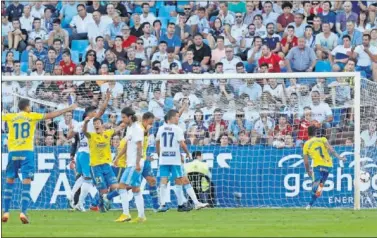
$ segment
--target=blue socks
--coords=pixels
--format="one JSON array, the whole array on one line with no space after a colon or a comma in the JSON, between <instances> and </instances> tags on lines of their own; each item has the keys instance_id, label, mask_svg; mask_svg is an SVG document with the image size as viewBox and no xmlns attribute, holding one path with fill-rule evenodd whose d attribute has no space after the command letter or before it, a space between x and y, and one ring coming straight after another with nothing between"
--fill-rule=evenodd
<instances>
[{"instance_id":1,"label":"blue socks","mask_svg":"<svg viewBox=\"0 0 377 238\"><path fill-rule=\"evenodd\" d=\"M318 197L317 197L316 193L318 189L320 182L321 181L317 181L313 183L312 192L312 197L310 202L309 205L312 206Z\"/></svg>"},{"instance_id":2,"label":"blue socks","mask_svg":"<svg viewBox=\"0 0 377 238\"><path fill-rule=\"evenodd\" d=\"M149 186L150 192L150 194L152 198L153 207L154 209L158 209L159 208L158 195L157 190L157 186L155 185L153 186Z\"/></svg>"},{"instance_id":3,"label":"blue socks","mask_svg":"<svg viewBox=\"0 0 377 238\"><path fill-rule=\"evenodd\" d=\"M21 212L25 214L26 214L28 206L29 206L30 200L30 191L31 185L29 184L22 184L22 188L21 203Z\"/></svg>"},{"instance_id":4,"label":"blue socks","mask_svg":"<svg viewBox=\"0 0 377 238\"><path fill-rule=\"evenodd\" d=\"M96 193L95 197L92 199L91 205L95 207L99 205L99 193Z\"/></svg>"},{"instance_id":5,"label":"blue socks","mask_svg":"<svg viewBox=\"0 0 377 238\"><path fill-rule=\"evenodd\" d=\"M107 199L111 201L113 198L118 196L119 194L118 190L116 190L118 189L114 190L107 194Z\"/></svg>"},{"instance_id":6,"label":"blue socks","mask_svg":"<svg viewBox=\"0 0 377 238\"><path fill-rule=\"evenodd\" d=\"M9 212L11 200L12 200L13 189L14 187L14 183L5 183L4 196L3 205L4 203L4 212L7 213Z\"/></svg>"}]
</instances>

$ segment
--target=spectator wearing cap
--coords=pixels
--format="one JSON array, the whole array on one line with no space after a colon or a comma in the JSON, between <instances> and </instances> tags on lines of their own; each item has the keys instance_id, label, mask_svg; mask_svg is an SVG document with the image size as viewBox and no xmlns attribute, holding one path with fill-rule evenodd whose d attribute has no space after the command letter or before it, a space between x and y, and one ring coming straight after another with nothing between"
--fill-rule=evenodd
<instances>
[{"instance_id":1,"label":"spectator wearing cap","mask_svg":"<svg viewBox=\"0 0 377 238\"><path fill-rule=\"evenodd\" d=\"M44 61L44 69L46 73L50 73L51 74L54 70L55 65L59 65L59 63L56 59L56 50L52 47L51 46L48 50L48 52L47 56Z\"/></svg>"},{"instance_id":2,"label":"spectator wearing cap","mask_svg":"<svg viewBox=\"0 0 377 238\"><path fill-rule=\"evenodd\" d=\"M42 39L44 45L45 44L46 44L48 39L48 35L46 31L45 30L41 28L41 19L39 18L34 18L33 24L34 28L33 29L29 34L28 44L34 46L35 44L34 40L38 37Z\"/></svg>"},{"instance_id":3,"label":"spectator wearing cap","mask_svg":"<svg viewBox=\"0 0 377 238\"><path fill-rule=\"evenodd\" d=\"M114 13L113 17L112 18L113 22L112 23L108 25L108 29L105 36L106 41L108 42L110 47L113 47L114 43L114 40L116 36L120 36L122 35L122 31L121 30L125 24L124 22L121 22L121 19L118 13Z\"/></svg>"},{"instance_id":4,"label":"spectator wearing cap","mask_svg":"<svg viewBox=\"0 0 377 238\"><path fill-rule=\"evenodd\" d=\"M229 45L225 47L225 52L226 56L219 61L223 63L224 73L236 73L236 67L237 63L241 62L241 60L238 56L234 56L234 48L230 45Z\"/></svg>"},{"instance_id":5,"label":"spectator wearing cap","mask_svg":"<svg viewBox=\"0 0 377 238\"><path fill-rule=\"evenodd\" d=\"M88 33L89 25L94 22L92 14L86 12L86 9L84 4L79 4L78 3L77 8L78 15L74 16L71 21L70 24L71 29L72 27L72 34L70 37L70 41L75 40L89 39L88 38Z\"/></svg>"},{"instance_id":6,"label":"spectator wearing cap","mask_svg":"<svg viewBox=\"0 0 377 238\"><path fill-rule=\"evenodd\" d=\"M277 24L277 20L280 14L273 12L273 3L270 1L265 1L263 5L263 9L264 13L262 14L263 18L263 24L266 25L269 23L273 23L275 25Z\"/></svg>"},{"instance_id":7,"label":"spectator wearing cap","mask_svg":"<svg viewBox=\"0 0 377 238\"><path fill-rule=\"evenodd\" d=\"M153 113L154 117L155 116L156 121L163 120L164 116L164 105L165 101L163 97L161 96L161 92L160 88L155 88L153 91L153 97L150 99L148 107L148 111Z\"/></svg>"},{"instance_id":8,"label":"spectator wearing cap","mask_svg":"<svg viewBox=\"0 0 377 238\"><path fill-rule=\"evenodd\" d=\"M316 64L317 58L315 53L313 49L309 47L305 46L306 42L304 38L299 38L298 41L298 46L294 47L291 49L286 57L285 61L289 72L312 72Z\"/></svg>"},{"instance_id":9,"label":"spectator wearing cap","mask_svg":"<svg viewBox=\"0 0 377 238\"><path fill-rule=\"evenodd\" d=\"M356 23L358 19L358 15L356 13L352 12L352 5L351 1L345 1L343 5L344 12L341 12L336 15L336 32L341 36L346 29L346 25L348 21L352 21L352 22Z\"/></svg>"},{"instance_id":10,"label":"spectator wearing cap","mask_svg":"<svg viewBox=\"0 0 377 238\"><path fill-rule=\"evenodd\" d=\"M333 31L335 30L336 18L336 13L332 11L331 12L332 5L330 1L324 1L322 4L322 9L323 9L321 13L318 13L318 15L321 19L321 22L326 23L324 22L329 23L330 27L330 30Z\"/></svg>"},{"instance_id":11,"label":"spectator wearing cap","mask_svg":"<svg viewBox=\"0 0 377 238\"><path fill-rule=\"evenodd\" d=\"M20 4L19 1L12 1L9 5L6 10L6 14L9 18L10 21L13 21L13 19L17 19L21 17L23 12L24 6L25 5Z\"/></svg>"},{"instance_id":12,"label":"spectator wearing cap","mask_svg":"<svg viewBox=\"0 0 377 238\"><path fill-rule=\"evenodd\" d=\"M262 55L259 60L258 62L260 67L263 63L267 63L268 65L268 71L271 72L278 72L282 71L280 69L279 61L280 63L281 59L277 54L272 53L267 45L263 45L262 48Z\"/></svg>"},{"instance_id":13,"label":"spectator wearing cap","mask_svg":"<svg viewBox=\"0 0 377 238\"><path fill-rule=\"evenodd\" d=\"M268 23L266 26L267 30L267 34L265 38L263 40L263 44L267 45L270 48L271 52L276 53L280 52L281 48L281 42L280 44L281 39L280 35L276 34L275 33L275 27L273 23Z\"/></svg>"},{"instance_id":14,"label":"spectator wearing cap","mask_svg":"<svg viewBox=\"0 0 377 238\"><path fill-rule=\"evenodd\" d=\"M139 37L142 39L144 44L144 47L146 50L148 57L152 55L156 50L158 43L156 36L152 35L151 32L151 24L148 22L144 22L141 26L143 33L143 35Z\"/></svg>"},{"instance_id":15,"label":"spectator wearing cap","mask_svg":"<svg viewBox=\"0 0 377 238\"><path fill-rule=\"evenodd\" d=\"M225 52L224 41L224 37L222 36L218 36L216 39L216 48L212 50L211 55L211 65L214 66L215 66L216 63L220 62L221 59L226 56Z\"/></svg>"},{"instance_id":16,"label":"spectator wearing cap","mask_svg":"<svg viewBox=\"0 0 377 238\"><path fill-rule=\"evenodd\" d=\"M173 47L175 50L175 54L179 54L181 46L181 38L176 35L175 34L175 23L170 22L168 25L167 32L166 34L162 35L160 41L164 41L167 42L168 47Z\"/></svg>"},{"instance_id":17,"label":"spectator wearing cap","mask_svg":"<svg viewBox=\"0 0 377 238\"><path fill-rule=\"evenodd\" d=\"M287 25L289 26L293 26L294 28L295 36L299 38L304 36L305 28L308 24L304 22L304 15L300 13L296 13L294 17L294 22L293 22ZM287 29L289 28L286 28L285 33L287 33Z\"/></svg>"},{"instance_id":18,"label":"spectator wearing cap","mask_svg":"<svg viewBox=\"0 0 377 238\"><path fill-rule=\"evenodd\" d=\"M150 12L150 7L149 3L145 3L144 1L141 6L142 10L142 14L140 16L141 23L148 22L149 22L151 26L156 19L156 18L153 13Z\"/></svg>"},{"instance_id":19,"label":"spectator wearing cap","mask_svg":"<svg viewBox=\"0 0 377 238\"><path fill-rule=\"evenodd\" d=\"M88 13L92 13L92 14L96 11L100 12L101 16L102 14L106 14L106 9L102 4L101 6L101 2L98 0L94 0L93 2L92 0L92 4L91 6L87 6L86 9ZM111 5L113 4L109 4L107 5Z\"/></svg>"},{"instance_id":20,"label":"spectator wearing cap","mask_svg":"<svg viewBox=\"0 0 377 238\"><path fill-rule=\"evenodd\" d=\"M338 39L338 44L341 45L342 43L342 37L346 35L347 35L350 37L351 41L351 46L354 47L355 47L362 44L362 39L363 33L356 29L355 28L355 22L353 21L347 21L346 24L346 30L340 34L340 36Z\"/></svg>"},{"instance_id":21,"label":"spectator wearing cap","mask_svg":"<svg viewBox=\"0 0 377 238\"><path fill-rule=\"evenodd\" d=\"M74 75L75 67L76 69L76 64L72 62L71 58L71 54L69 50L65 50L63 53L62 62L61 60L59 64L62 68L63 75Z\"/></svg>"},{"instance_id":22,"label":"spectator wearing cap","mask_svg":"<svg viewBox=\"0 0 377 238\"><path fill-rule=\"evenodd\" d=\"M182 68L185 73L192 73L194 65L196 66L200 66L200 63L195 61L194 62L193 56L194 58L194 51L192 49L188 49L186 52L185 57L186 61L182 63Z\"/></svg>"},{"instance_id":23,"label":"spectator wearing cap","mask_svg":"<svg viewBox=\"0 0 377 238\"><path fill-rule=\"evenodd\" d=\"M292 3L290 2L284 2L282 5L283 12L277 19L277 33L283 33L287 26L294 21L294 16L291 12L292 8Z\"/></svg>"},{"instance_id":24,"label":"spectator wearing cap","mask_svg":"<svg viewBox=\"0 0 377 238\"><path fill-rule=\"evenodd\" d=\"M54 19L53 22L53 31L50 32L48 39L48 44L50 47L53 43L55 39L60 39L64 45L65 50L66 49L69 48L69 36L68 32L61 27L61 20L59 19Z\"/></svg>"},{"instance_id":25,"label":"spectator wearing cap","mask_svg":"<svg viewBox=\"0 0 377 238\"><path fill-rule=\"evenodd\" d=\"M124 25L122 28L122 34L123 40L122 47L127 49L127 48L131 47L136 43L137 37L134 37L136 36L130 34L131 32L130 27L128 25Z\"/></svg>"},{"instance_id":26,"label":"spectator wearing cap","mask_svg":"<svg viewBox=\"0 0 377 238\"><path fill-rule=\"evenodd\" d=\"M26 30L22 28L21 27L20 20L16 18L13 18L12 20L12 24L13 30L8 32L8 43L9 49L13 49L15 50L22 51L26 48L28 40L28 34Z\"/></svg>"},{"instance_id":27,"label":"spectator wearing cap","mask_svg":"<svg viewBox=\"0 0 377 238\"><path fill-rule=\"evenodd\" d=\"M255 79L245 79L245 84L241 87L240 88L239 93L238 93L240 97L242 94L246 94L248 95L250 100L255 101L259 101L262 94L262 88L259 84L255 83Z\"/></svg>"},{"instance_id":28,"label":"spectator wearing cap","mask_svg":"<svg viewBox=\"0 0 377 238\"><path fill-rule=\"evenodd\" d=\"M163 60L167 59L168 55L167 54L167 43L164 41L160 41L158 48L158 51L153 54L152 59L151 61L154 62L154 61L158 61L162 62Z\"/></svg>"},{"instance_id":29,"label":"spectator wearing cap","mask_svg":"<svg viewBox=\"0 0 377 238\"><path fill-rule=\"evenodd\" d=\"M282 52L286 54L294 47L298 45L298 37L295 36L295 31L293 26L288 26L286 30L286 36L282 39L281 43L282 47Z\"/></svg>"},{"instance_id":30,"label":"spectator wearing cap","mask_svg":"<svg viewBox=\"0 0 377 238\"><path fill-rule=\"evenodd\" d=\"M127 49L127 58L125 62L127 66L126 65L126 69L130 71L132 75L133 74L137 74L140 72L142 60L138 58L136 58L136 53L134 48L131 47Z\"/></svg>"},{"instance_id":31,"label":"spectator wearing cap","mask_svg":"<svg viewBox=\"0 0 377 238\"><path fill-rule=\"evenodd\" d=\"M329 60L330 60L332 66L332 70L335 72L343 71L347 61L353 53L352 52L351 41L350 36L346 35L342 36L343 44L339 45L334 48L329 56Z\"/></svg>"},{"instance_id":32,"label":"spectator wearing cap","mask_svg":"<svg viewBox=\"0 0 377 238\"><path fill-rule=\"evenodd\" d=\"M170 71L170 66L173 62L177 64L179 70L182 69L181 63L176 59L175 49L171 47L167 48L167 58L165 60L161 61L161 71L164 73L169 73Z\"/></svg>"},{"instance_id":33,"label":"spectator wearing cap","mask_svg":"<svg viewBox=\"0 0 377 238\"><path fill-rule=\"evenodd\" d=\"M371 46L370 43L371 36L368 34L364 34L363 36L363 40L362 45L357 46L354 51L353 56L357 61L357 65L356 70L362 72L366 75L367 79L372 77L376 82L377 78L377 47Z\"/></svg>"},{"instance_id":34,"label":"spectator wearing cap","mask_svg":"<svg viewBox=\"0 0 377 238\"><path fill-rule=\"evenodd\" d=\"M93 22L88 23L88 39L92 47L94 47L96 44L96 40L98 36L106 37L105 36L107 33L108 35L108 24L104 21L101 19L101 15L100 11L96 10L97 11L94 11L92 15L93 19Z\"/></svg>"},{"instance_id":35,"label":"spectator wearing cap","mask_svg":"<svg viewBox=\"0 0 377 238\"><path fill-rule=\"evenodd\" d=\"M316 50L322 51L328 55L338 44L338 37L335 33L331 32L330 24L328 22L324 22L322 25L322 28L323 32L317 35L316 38Z\"/></svg>"}]
</instances>

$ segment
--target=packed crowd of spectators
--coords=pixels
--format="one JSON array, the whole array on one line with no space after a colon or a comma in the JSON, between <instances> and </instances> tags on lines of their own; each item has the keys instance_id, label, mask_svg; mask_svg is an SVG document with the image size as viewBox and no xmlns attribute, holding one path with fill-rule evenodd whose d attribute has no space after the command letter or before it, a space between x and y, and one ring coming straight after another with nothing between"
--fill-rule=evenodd
<instances>
[{"instance_id":1,"label":"packed crowd of spectators","mask_svg":"<svg viewBox=\"0 0 377 238\"><path fill-rule=\"evenodd\" d=\"M95 1L84 2L66 1L31 2L2 1L2 43L3 57L2 70L4 75L29 75L35 77L45 75L99 75L236 73L321 72L351 72L360 71L364 77L377 81L377 3L373 1L256 1ZM54 103L61 107L76 101L81 105L101 105L104 93L110 88L112 94L106 126L110 128L120 122L119 111L126 106L131 106L139 112L152 111L156 117L156 123L152 130L152 137L167 110L174 108L181 111L181 126L186 132L187 143L197 145L245 145L266 144L281 148L300 146L308 138L306 128L312 124L317 125L319 133L339 144L353 144L353 111L352 107L353 78L318 79L270 79L266 73L266 79L222 79L182 81L177 80L129 81L76 81L72 82L54 81L30 81L2 83L3 110L14 111L15 93L44 102ZM58 120L44 122L39 126L40 134L37 143L45 145L62 145L71 143L66 134L77 122L71 112ZM371 117L366 129L370 128L368 144L376 145L377 137L375 118ZM114 145L119 143L120 135L113 137ZM48 111L48 106L38 106L37 110Z\"/></svg>"}]
</instances>

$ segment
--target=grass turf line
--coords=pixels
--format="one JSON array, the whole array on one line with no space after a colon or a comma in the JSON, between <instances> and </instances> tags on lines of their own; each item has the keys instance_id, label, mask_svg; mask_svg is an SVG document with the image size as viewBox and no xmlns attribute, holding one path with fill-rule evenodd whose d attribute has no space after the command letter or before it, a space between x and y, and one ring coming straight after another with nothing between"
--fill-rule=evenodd
<instances>
[{"instance_id":1,"label":"grass turf line","mask_svg":"<svg viewBox=\"0 0 377 238\"><path fill-rule=\"evenodd\" d=\"M341 237L352 236L377 236L377 210L363 210L359 211L345 210L313 210L309 211L294 209L206 209L187 213L179 213L172 210L165 213L155 213L147 211L147 222L143 224L115 223L114 220L120 215L121 211L111 211L104 214L89 211L85 213L64 211L29 211L31 223L23 226L18 218L18 211L12 211L10 220L2 226L2 235L7 237L12 236L44 237L61 236L68 237L135 236L238 236L317 236L337 236ZM136 211L132 211L132 216L136 217Z\"/></svg>"}]
</instances>

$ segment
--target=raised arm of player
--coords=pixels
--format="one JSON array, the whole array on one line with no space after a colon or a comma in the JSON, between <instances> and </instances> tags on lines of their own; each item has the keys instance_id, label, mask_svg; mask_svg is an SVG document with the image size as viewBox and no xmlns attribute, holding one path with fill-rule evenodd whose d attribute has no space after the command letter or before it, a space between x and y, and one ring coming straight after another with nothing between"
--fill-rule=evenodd
<instances>
[{"instance_id":1,"label":"raised arm of player","mask_svg":"<svg viewBox=\"0 0 377 238\"><path fill-rule=\"evenodd\" d=\"M111 91L108 89L107 88L105 99L103 103L99 109L95 117L97 118L101 118L102 116L105 112L108 105L109 101L111 97Z\"/></svg>"},{"instance_id":2,"label":"raised arm of player","mask_svg":"<svg viewBox=\"0 0 377 238\"><path fill-rule=\"evenodd\" d=\"M346 159L346 158L339 155L331 145L327 142L326 141L325 145L328 151L333 155L340 160L345 161Z\"/></svg>"},{"instance_id":3,"label":"raised arm of player","mask_svg":"<svg viewBox=\"0 0 377 238\"><path fill-rule=\"evenodd\" d=\"M72 104L71 106L64 109L59 110L52 112L46 114L44 119L51 119L62 115L67 112L75 110L77 108L77 104Z\"/></svg>"},{"instance_id":4,"label":"raised arm of player","mask_svg":"<svg viewBox=\"0 0 377 238\"><path fill-rule=\"evenodd\" d=\"M88 138L90 138L90 133L88 133L87 128L88 130L87 126L88 128L88 122L89 122L91 118L90 117L86 117L84 120L82 131L83 134Z\"/></svg>"}]
</instances>

